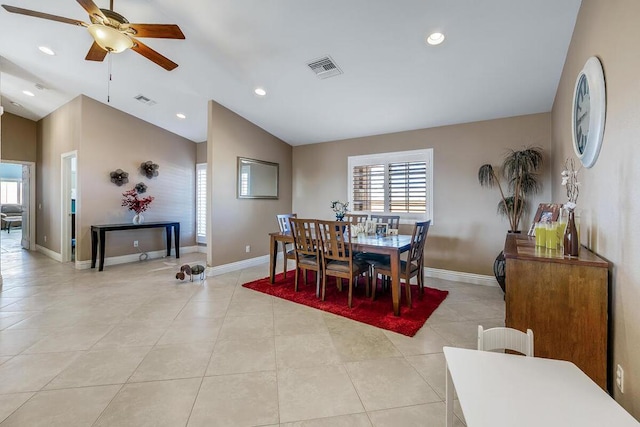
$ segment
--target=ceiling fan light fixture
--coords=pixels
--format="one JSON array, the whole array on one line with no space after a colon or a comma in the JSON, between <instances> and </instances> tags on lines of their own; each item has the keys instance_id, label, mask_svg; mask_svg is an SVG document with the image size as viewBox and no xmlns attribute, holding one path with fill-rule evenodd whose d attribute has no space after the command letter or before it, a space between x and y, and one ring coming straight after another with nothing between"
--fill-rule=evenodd
<instances>
[{"instance_id":1,"label":"ceiling fan light fixture","mask_svg":"<svg viewBox=\"0 0 640 427\"><path fill-rule=\"evenodd\" d=\"M133 46L133 42L131 38L114 28L98 24L91 24L87 29L97 44L105 50L111 53L120 53Z\"/></svg>"}]
</instances>

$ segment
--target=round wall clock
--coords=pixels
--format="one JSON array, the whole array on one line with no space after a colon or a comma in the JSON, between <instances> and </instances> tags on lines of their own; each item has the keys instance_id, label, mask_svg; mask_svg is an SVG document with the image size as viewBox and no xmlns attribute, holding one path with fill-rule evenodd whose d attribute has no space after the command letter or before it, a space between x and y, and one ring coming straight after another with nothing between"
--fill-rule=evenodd
<instances>
[{"instance_id":1,"label":"round wall clock","mask_svg":"<svg viewBox=\"0 0 640 427\"><path fill-rule=\"evenodd\" d=\"M584 166L588 168L592 167L595 163L599 154L603 138L606 112L606 97L604 75L600 61L595 56L588 59L584 67L577 76L573 97L572 112L572 135L574 151Z\"/></svg>"}]
</instances>

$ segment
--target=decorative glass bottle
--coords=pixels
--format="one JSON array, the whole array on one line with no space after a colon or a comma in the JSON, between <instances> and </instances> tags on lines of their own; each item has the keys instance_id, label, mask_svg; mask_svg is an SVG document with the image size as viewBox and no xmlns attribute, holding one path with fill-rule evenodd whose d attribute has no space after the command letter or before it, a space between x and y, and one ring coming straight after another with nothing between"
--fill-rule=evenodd
<instances>
[{"instance_id":1,"label":"decorative glass bottle","mask_svg":"<svg viewBox=\"0 0 640 427\"><path fill-rule=\"evenodd\" d=\"M575 214L573 209L569 209L567 226L566 227L564 237L564 255L573 256L578 256L579 250L579 239L578 232L576 227L575 218Z\"/></svg>"}]
</instances>

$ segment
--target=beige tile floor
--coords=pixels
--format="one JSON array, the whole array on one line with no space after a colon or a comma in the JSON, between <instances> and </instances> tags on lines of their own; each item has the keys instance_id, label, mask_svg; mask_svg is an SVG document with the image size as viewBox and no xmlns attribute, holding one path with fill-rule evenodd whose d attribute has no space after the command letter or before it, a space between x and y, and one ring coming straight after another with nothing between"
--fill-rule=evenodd
<instances>
[{"instance_id":1,"label":"beige tile floor","mask_svg":"<svg viewBox=\"0 0 640 427\"><path fill-rule=\"evenodd\" d=\"M413 426L444 426L445 367L442 345L475 347L477 324L489 327L504 324L504 302L500 289L427 278L427 285L451 291L448 297L413 339L242 288L241 283L267 276L267 264L191 283L174 279L178 261L171 258L108 267L102 272L75 269L34 253L21 251L2 254L1 266L4 282L0 295L0 426ZM203 254L187 254L179 263L205 263Z\"/></svg>"}]
</instances>

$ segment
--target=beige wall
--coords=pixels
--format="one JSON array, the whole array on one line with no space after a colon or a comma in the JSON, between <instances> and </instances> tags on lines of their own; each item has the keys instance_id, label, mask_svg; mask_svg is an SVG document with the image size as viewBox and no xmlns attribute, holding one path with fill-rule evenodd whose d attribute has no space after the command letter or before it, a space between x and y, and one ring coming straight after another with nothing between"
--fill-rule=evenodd
<instances>
[{"instance_id":1,"label":"beige wall","mask_svg":"<svg viewBox=\"0 0 640 427\"><path fill-rule=\"evenodd\" d=\"M38 212L37 240L39 244L60 253L60 154L77 149L78 163L78 192L76 226L77 248L77 261L90 260L90 228L91 224L129 223L134 214L121 206L122 193L141 181L148 186L147 194L156 197L149 210L143 214L146 221L181 221L181 246L195 246L195 173L196 147L194 143L87 97L80 96L39 122L38 201L43 206ZM138 253L131 243L139 239L140 249L146 251L161 250L165 248L163 231L156 229L109 233L106 257ZM159 165L159 176L150 180L139 173L139 164L150 159ZM109 172L119 168L129 172L129 183L119 187L110 182ZM45 244L44 235L49 236Z\"/></svg>"},{"instance_id":2,"label":"beige wall","mask_svg":"<svg viewBox=\"0 0 640 427\"><path fill-rule=\"evenodd\" d=\"M208 266L216 266L269 254L269 244L268 233L278 230L276 214L291 212L292 147L219 104L210 100L207 151L209 167L208 171L210 194L209 212L210 224L208 235ZM278 163L280 176L279 199L275 200L249 199L237 199L236 192L237 157L245 157ZM245 249L247 245L251 245L251 252L246 254Z\"/></svg>"},{"instance_id":3,"label":"beige wall","mask_svg":"<svg viewBox=\"0 0 640 427\"><path fill-rule=\"evenodd\" d=\"M640 38L640 28L637 19L640 14L640 2L633 0L602 1L598 0L583 0L552 112L553 134L553 193L556 200L565 201L566 197L560 184L560 174L565 158L575 158L571 143L571 106L573 89L576 77L588 58L595 55L601 60L605 74L607 97L607 113L603 144L597 163L590 169L581 169L579 177L581 185L577 208L581 210L581 241L612 263L613 370L617 364L622 364L625 374L625 391L623 395L614 387L614 397L636 417L640 419L640 309L640 231L638 219L640 215L640 193L637 186L640 181L640 155L638 151L640 136L640 104L638 97L640 86L638 71L640 64L637 42Z\"/></svg>"},{"instance_id":4,"label":"beige wall","mask_svg":"<svg viewBox=\"0 0 640 427\"><path fill-rule=\"evenodd\" d=\"M196 144L196 163L206 163L207 161L207 143L206 141L201 143Z\"/></svg>"},{"instance_id":5,"label":"beige wall","mask_svg":"<svg viewBox=\"0 0 640 427\"><path fill-rule=\"evenodd\" d=\"M58 109L38 122L37 129L36 194L36 244L51 250L57 253L61 252L61 237L60 233L61 223L61 154L78 149L80 142L80 123L82 119L81 98L78 97Z\"/></svg>"},{"instance_id":6,"label":"beige wall","mask_svg":"<svg viewBox=\"0 0 640 427\"><path fill-rule=\"evenodd\" d=\"M519 117L426 129L294 147L293 152L293 209L300 217L317 217L330 219L334 216L329 206L331 199L347 200L347 156L429 148L434 148L434 216L427 243L425 263L427 267L490 275L495 257L502 249L509 220L496 214L496 208L500 198L498 190L481 188L478 182L477 173L480 166L486 163L500 165L507 149L519 149L526 145L541 146L548 157L550 145L550 115L546 113ZM542 201L549 202L551 193L548 183L548 173L546 167L541 178L544 184L542 192L532 202L533 207ZM524 219L523 228L528 228L531 216ZM400 232L410 233L411 229L407 224Z\"/></svg>"},{"instance_id":7,"label":"beige wall","mask_svg":"<svg viewBox=\"0 0 640 427\"><path fill-rule=\"evenodd\" d=\"M37 157L36 150L36 136L37 126L36 122L5 112L1 118L3 127L2 140L2 160L35 162Z\"/></svg>"}]
</instances>

